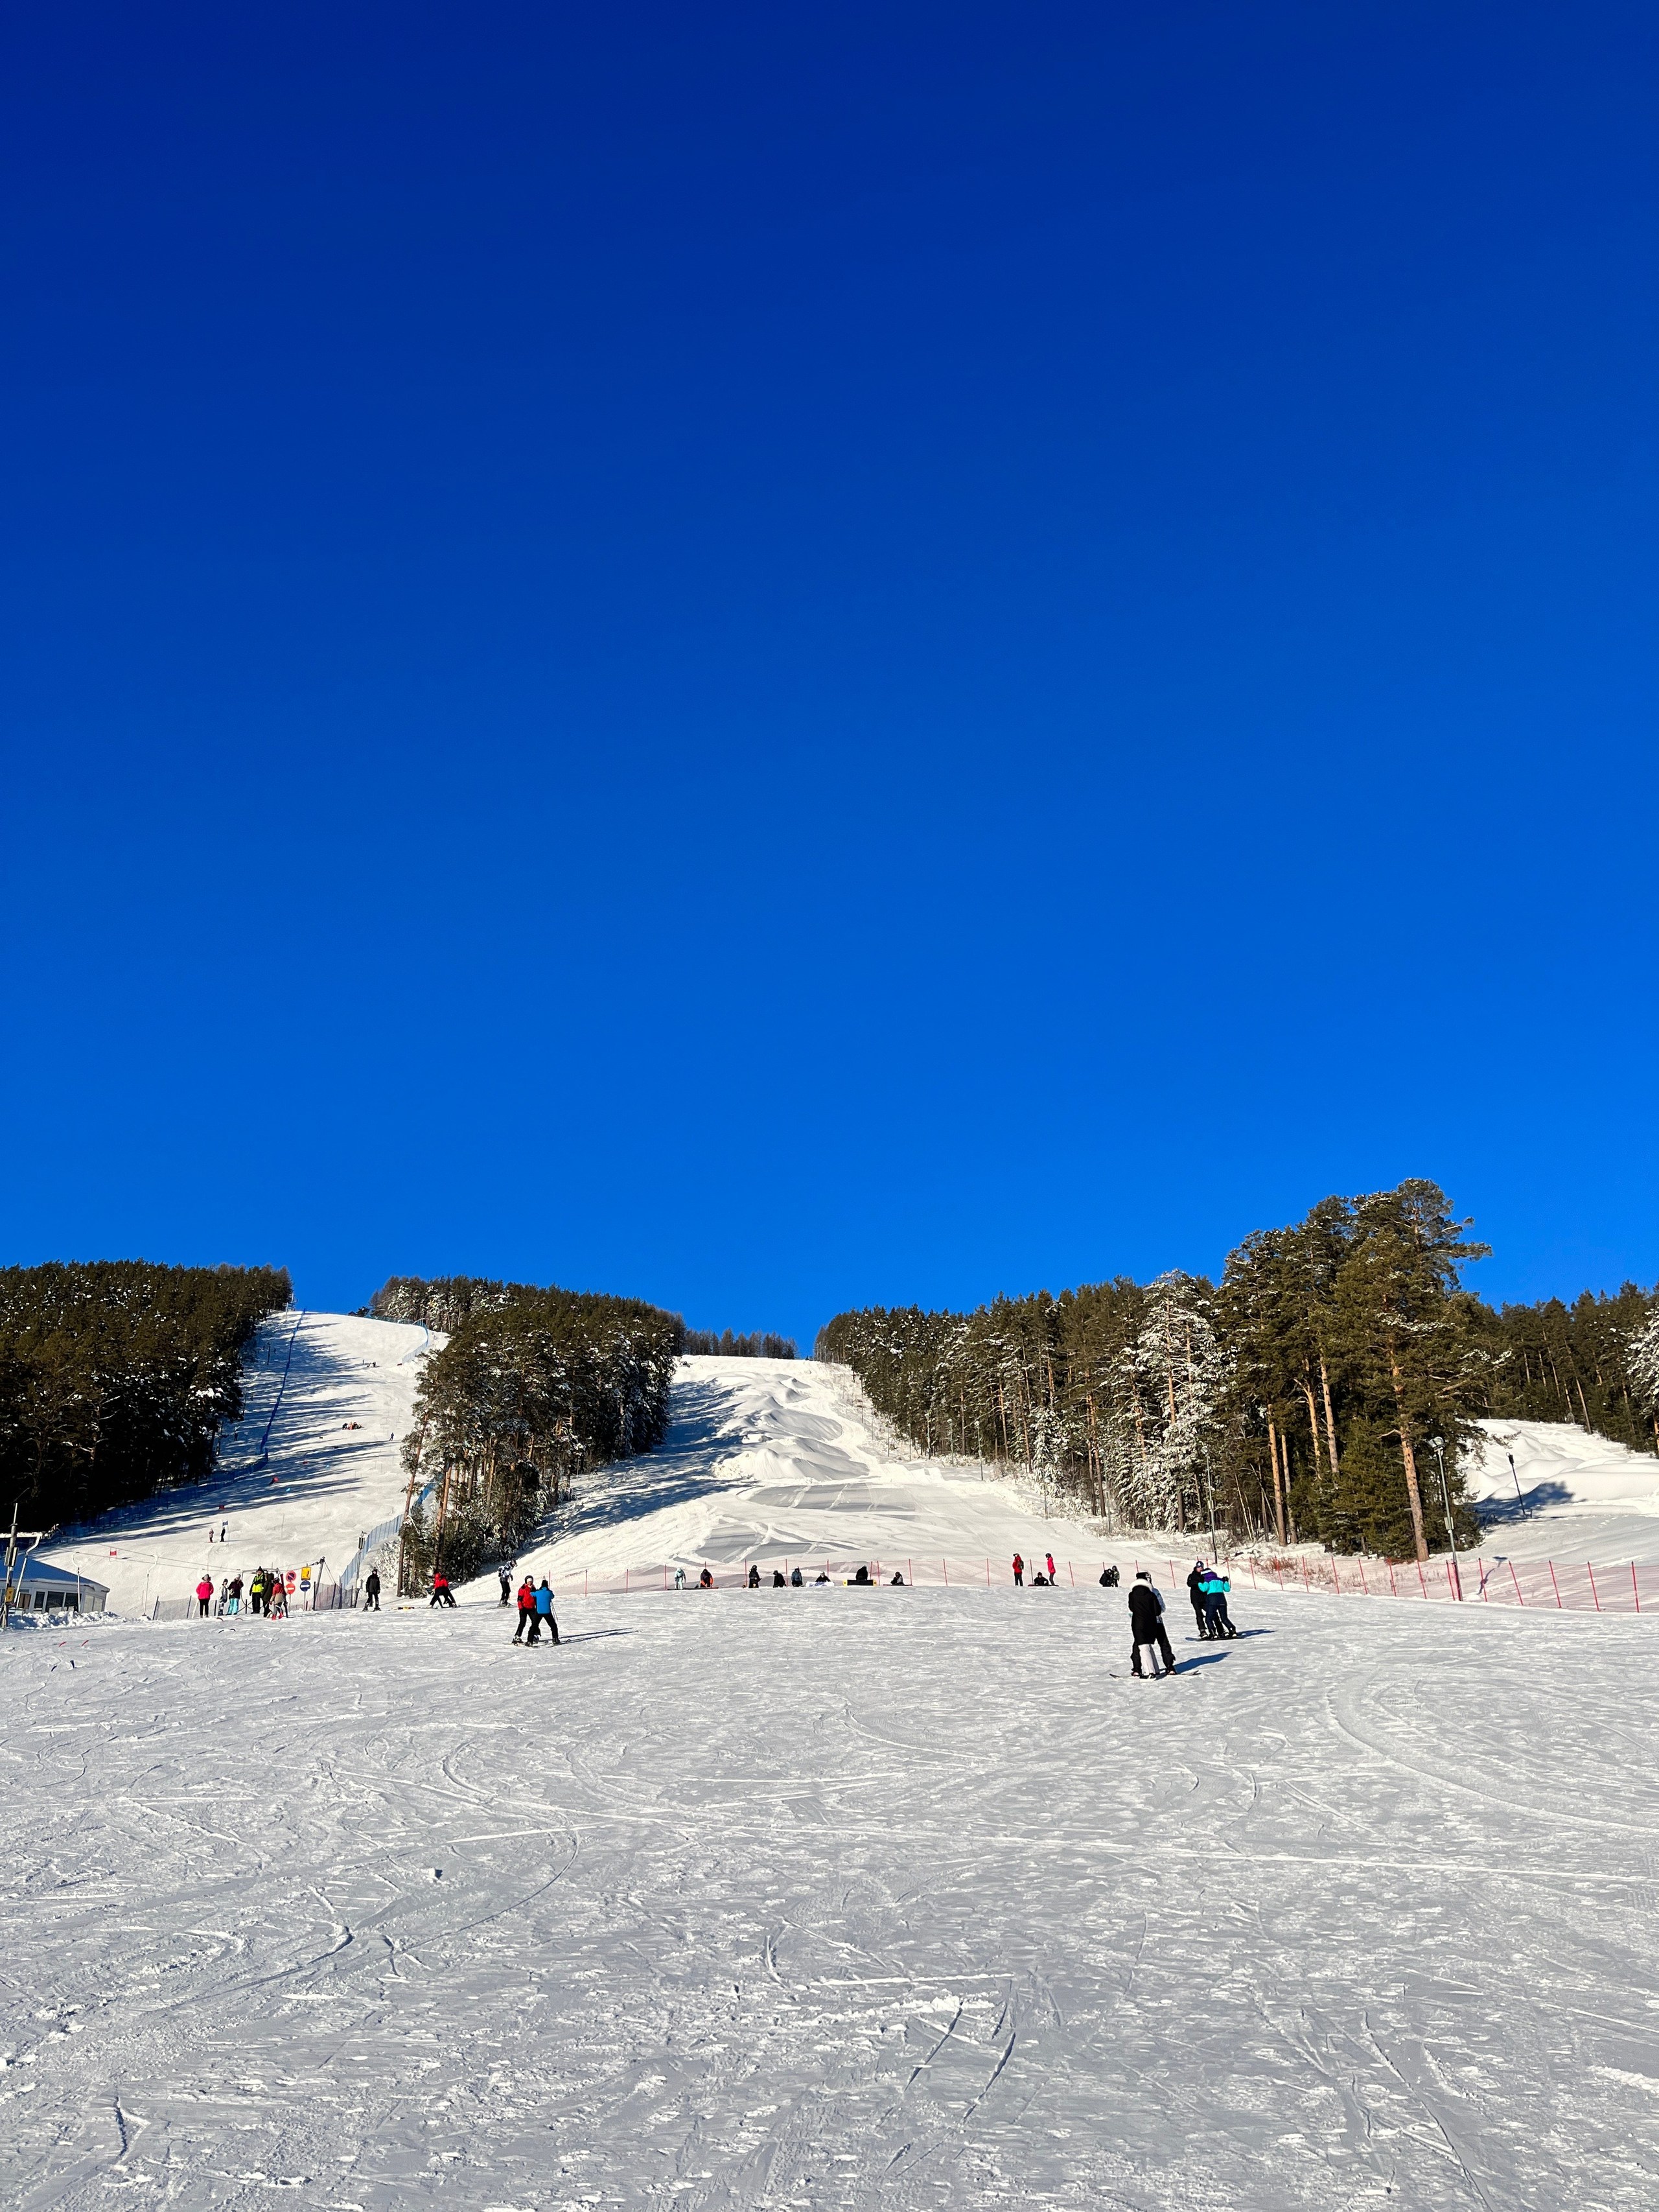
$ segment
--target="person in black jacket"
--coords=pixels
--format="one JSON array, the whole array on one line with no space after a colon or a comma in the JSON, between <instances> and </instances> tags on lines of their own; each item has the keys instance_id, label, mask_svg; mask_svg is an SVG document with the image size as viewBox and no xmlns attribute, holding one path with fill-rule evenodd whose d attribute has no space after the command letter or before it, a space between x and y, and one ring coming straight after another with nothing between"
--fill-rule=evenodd
<instances>
[{"instance_id":1,"label":"person in black jacket","mask_svg":"<svg viewBox=\"0 0 1659 2212\"><path fill-rule=\"evenodd\" d=\"M1200 1638L1207 1640L1210 1635L1207 1606L1202 1584L1208 1570L1202 1559L1196 1561L1186 1581Z\"/></svg>"},{"instance_id":2,"label":"person in black jacket","mask_svg":"<svg viewBox=\"0 0 1659 2212\"><path fill-rule=\"evenodd\" d=\"M377 1570L372 1568L364 1581L364 1610L379 1610L381 1583Z\"/></svg>"},{"instance_id":3,"label":"person in black jacket","mask_svg":"<svg viewBox=\"0 0 1659 2212\"><path fill-rule=\"evenodd\" d=\"M1142 1676L1141 1653L1143 1646L1153 1649L1153 1676L1159 1673L1158 1660L1161 1654L1164 1673L1173 1674L1176 1664L1163 1620L1164 1603L1160 1594L1152 1584L1148 1571L1139 1571L1127 1595L1132 1629L1132 1672L1137 1676Z\"/></svg>"}]
</instances>

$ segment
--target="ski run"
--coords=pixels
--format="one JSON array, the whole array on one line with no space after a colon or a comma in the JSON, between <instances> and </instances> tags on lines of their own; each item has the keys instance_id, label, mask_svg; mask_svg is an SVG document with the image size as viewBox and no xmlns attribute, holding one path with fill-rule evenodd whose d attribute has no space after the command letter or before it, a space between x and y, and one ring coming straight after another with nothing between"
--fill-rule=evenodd
<instances>
[{"instance_id":1,"label":"ski run","mask_svg":"<svg viewBox=\"0 0 1659 2212\"><path fill-rule=\"evenodd\" d=\"M899 1457L844 1376L805 1363L689 1360L664 1449L598 1477L523 1564L555 1585L561 1644L516 1649L491 1577L458 1604L155 1624L135 1617L201 1573L324 1559L337 1575L364 1534L397 1512L422 1331L293 1314L264 1330L247 1408L219 1483L131 1510L51 1549L112 1586L111 1616L31 1620L4 1640L5 2018L0 2027L0 2201L21 2211L127 2204L393 2208L921 2208L1048 2205L1139 2212L1262 2212L1376 2204L1509 2211L1651 2206L1659 2159L1659 1963L1654 1894L1653 1620L1358 1601L1232 1587L1237 1642L1199 1643L1184 1600L1166 1596L1176 1676L1133 1680L1124 1589L1013 1589L1006 1563L1102 1545L1000 1482ZM1522 1522L1650 1523L1654 1464L1538 1425L1508 1425L1477 1486L1501 1524L1516 1435ZM993 1587L847 1588L852 1562L931 1553L999 1563ZM764 1564L768 1587L580 1595L601 1570ZM772 1589L772 1561L835 1562L831 1584Z\"/></svg>"}]
</instances>

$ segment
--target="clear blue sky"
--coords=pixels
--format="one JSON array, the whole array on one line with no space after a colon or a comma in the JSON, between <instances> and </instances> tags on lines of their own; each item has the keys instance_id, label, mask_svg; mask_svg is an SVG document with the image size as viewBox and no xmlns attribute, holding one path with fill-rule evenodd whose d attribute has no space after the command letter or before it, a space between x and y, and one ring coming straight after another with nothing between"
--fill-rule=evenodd
<instances>
[{"instance_id":1,"label":"clear blue sky","mask_svg":"<svg viewBox=\"0 0 1659 2212\"><path fill-rule=\"evenodd\" d=\"M0 1255L285 1261L307 1304L356 1305L390 1272L476 1271L647 1294L704 1325L811 1329L848 1303L949 1302L1176 1265L1215 1270L1235 1240L1340 1191L1431 1175L1497 1248L1474 1279L1492 1297L1656 1278L1656 608L1659 606L1659 23L1646 6L685 6L86 7L12 11L1 70L4 973Z\"/></svg>"}]
</instances>

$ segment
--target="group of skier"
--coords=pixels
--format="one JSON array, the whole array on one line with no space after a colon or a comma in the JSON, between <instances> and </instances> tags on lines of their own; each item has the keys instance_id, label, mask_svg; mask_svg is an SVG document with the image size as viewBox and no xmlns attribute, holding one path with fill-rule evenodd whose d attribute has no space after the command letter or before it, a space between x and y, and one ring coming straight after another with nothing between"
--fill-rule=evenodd
<instances>
[{"instance_id":1,"label":"group of skier","mask_svg":"<svg viewBox=\"0 0 1659 2212\"><path fill-rule=\"evenodd\" d=\"M193 1589L200 1619L212 1614L235 1617L242 1612L245 1594L250 1613L271 1618L286 1618L289 1613L289 1590L283 1573L258 1566L246 1581L240 1572L221 1579L216 1587L211 1576L204 1572Z\"/></svg>"},{"instance_id":2,"label":"group of skier","mask_svg":"<svg viewBox=\"0 0 1659 2212\"><path fill-rule=\"evenodd\" d=\"M1146 1569L1139 1571L1127 1594L1132 1632L1131 1667L1134 1676L1172 1674L1177 1668L1164 1624L1164 1601ZM1230 1580L1219 1568L1200 1559L1186 1579L1200 1638L1216 1641L1237 1637L1227 1608Z\"/></svg>"}]
</instances>

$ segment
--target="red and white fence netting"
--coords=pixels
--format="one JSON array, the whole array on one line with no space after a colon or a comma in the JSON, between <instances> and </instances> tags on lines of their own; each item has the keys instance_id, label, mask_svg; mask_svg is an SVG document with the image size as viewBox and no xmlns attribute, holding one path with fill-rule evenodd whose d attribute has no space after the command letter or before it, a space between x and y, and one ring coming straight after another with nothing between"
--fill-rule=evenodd
<instances>
[{"instance_id":1,"label":"red and white fence netting","mask_svg":"<svg viewBox=\"0 0 1659 2212\"><path fill-rule=\"evenodd\" d=\"M1236 1553L1223 1563L1235 1601L1249 1589L1449 1603L1461 1601L1540 1609L1634 1614L1659 1609L1659 1566L1486 1559L1482 1554L1393 1563L1381 1558ZM908 1587L983 1589L1012 1585L1010 1561L908 1557L867 1560L776 1558L733 1563L658 1563L630 1568L566 1571L554 1577L562 1595L641 1595L705 1587L723 1590L750 1588L752 1565L764 1589L782 1572L787 1586L798 1569L804 1586L848 1583L862 1565L873 1585L890 1586L896 1573ZM1164 1589L1182 1593L1192 1563L1120 1552L1114 1559L1056 1560L1055 1585L1062 1589L1095 1586L1115 1565L1123 1589L1143 1570ZM1024 1565L1024 1587L1047 1568L1040 1560Z\"/></svg>"}]
</instances>

